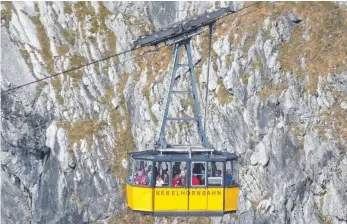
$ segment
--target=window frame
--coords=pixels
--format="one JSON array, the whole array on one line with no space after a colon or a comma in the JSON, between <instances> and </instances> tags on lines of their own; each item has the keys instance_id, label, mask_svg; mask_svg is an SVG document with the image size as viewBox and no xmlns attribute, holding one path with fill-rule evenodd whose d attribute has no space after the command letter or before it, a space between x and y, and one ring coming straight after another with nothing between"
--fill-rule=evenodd
<instances>
[{"instance_id":1,"label":"window frame","mask_svg":"<svg viewBox=\"0 0 347 224\"><path fill-rule=\"evenodd\" d=\"M238 175L237 173L236 183L234 184L230 183L232 184L228 185L227 176L228 176L227 173L227 163L230 162L231 166L232 181L234 178L234 161L238 162L235 160L226 160L225 163L225 174L226 174L224 178L225 182L225 188L230 188L237 187L239 186L238 179Z\"/></svg>"},{"instance_id":2,"label":"window frame","mask_svg":"<svg viewBox=\"0 0 347 224\"><path fill-rule=\"evenodd\" d=\"M137 172L138 171L134 169L136 168L135 167L136 161L139 161L141 165L141 161L145 162L143 161L151 162L152 168L151 173L152 171L152 177L151 182L147 183L149 184L145 186L141 185L136 185L133 177L132 177L133 179L133 183L126 182L130 185L135 187L148 188L152 188L153 178L153 172L154 168L153 164L153 160L145 159L138 159L130 158L134 160L133 165L133 171L136 171L136 172L134 172L132 176Z\"/></svg>"},{"instance_id":3,"label":"window frame","mask_svg":"<svg viewBox=\"0 0 347 224\"><path fill-rule=\"evenodd\" d=\"M208 161L191 161L190 164L190 171L189 169L190 174L189 176L190 178L189 183L189 187L194 188L206 188L207 186L207 178L206 180L207 174L207 165ZM205 164L205 184L203 185L194 185L192 184L193 178L193 168L194 170L193 164L195 164L196 163L201 163ZM202 174L197 174L200 175Z\"/></svg>"},{"instance_id":4,"label":"window frame","mask_svg":"<svg viewBox=\"0 0 347 224\"><path fill-rule=\"evenodd\" d=\"M169 183L168 185L156 186L156 178L158 173L155 173L155 175L153 187L156 188L169 188L173 187L172 184L172 177L170 179L170 176L172 176L172 169L171 167L172 161L170 160L166 160L168 161L153 161L153 165L154 164L152 168L153 168L153 173L152 173L153 175L156 165L157 162L159 167L159 164L164 163L169 163L168 168L170 169L168 170L169 176ZM158 170L159 172L159 169Z\"/></svg>"},{"instance_id":5,"label":"window frame","mask_svg":"<svg viewBox=\"0 0 347 224\"><path fill-rule=\"evenodd\" d=\"M213 177L212 164L213 162L216 163L222 163L223 166L221 172L222 172L222 176L221 178L222 180L221 185L216 186L214 185L209 185L208 176L206 180L207 180L207 187L212 188L222 188L224 187L226 182L225 179L226 179L225 176L226 170L225 172L226 168L226 162L224 161L209 161L207 162L208 164L208 169L210 165L211 162L211 166L212 176L210 177ZM218 169L217 167L217 169L216 172Z\"/></svg>"},{"instance_id":6,"label":"window frame","mask_svg":"<svg viewBox=\"0 0 347 224\"><path fill-rule=\"evenodd\" d=\"M134 185L134 180L133 176L134 176L135 163L135 159L134 159L131 157L129 157L129 160L128 165L129 163L127 176L126 183L127 183L131 185ZM131 179L131 184L128 180L129 176ZM132 159L132 163L130 162Z\"/></svg>"},{"instance_id":7,"label":"window frame","mask_svg":"<svg viewBox=\"0 0 347 224\"><path fill-rule=\"evenodd\" d=\"M189 188L189 177L188 173L189 173L188 167L189 165L189 161L184 160L178 161L179 160L175 160L171 161L171 166L172 166L171 170L172 178L170 178L171 183L170 187L175 188L175 189L178 188ZM173 167L176 162L185 163L186 163L186 184L183 186L173 186L172 181L174 177L173 174Z\"/></svg>"}]
</instances>

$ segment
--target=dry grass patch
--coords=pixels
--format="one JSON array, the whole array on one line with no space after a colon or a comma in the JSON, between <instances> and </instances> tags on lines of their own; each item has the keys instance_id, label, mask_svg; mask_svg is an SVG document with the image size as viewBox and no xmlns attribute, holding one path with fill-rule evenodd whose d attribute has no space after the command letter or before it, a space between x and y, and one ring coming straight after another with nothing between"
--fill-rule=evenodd
<instances>
[{"instance_id":1,"label":"dry grass patch","mask_svg":"<svg viewBox=\"0 0 347 224\"><path fill-rule=\"evenodd\" d=\"M222 81L223 80L218 80L218 85L219 85L218 89L217 94L219 101L219 102L222 106L228 104L232 102L232 97L231 95L225 87Z\"/></svg>"},{"instance_id":2,"label":"dry grass patch","mask_svg":"<svg viewBox=\"0 0 347 224\"><path fill-rule=\"evenodd\" d=\"M339 92L335 92L334 95L335 99L337 99L330 109L326 110L325 111L320 113L321 119L323 120L321 124L316 126L315 129L318 130L319 135L321 139L326 140L327 140L327 138L325 134L327 129L331 129L333 131L331 132L334 136L334 139L347 139L347 111L341 108L340 103L344 101L345 102L347 102L347 96ZM337 142L337 145L341 147L338 147L343 150L347 150L347 147L342 144L341 142Z\"/></svg>"},{"instance_id":3,"label":"dry grass patch","mask_svg":"<svg viewBox=\"0 0 347 224\"><path fill-rule=\"evenodd\" d=\"M277 97L279 97L283 91L289 87L287 83L282 83L280 84L275 86L271 88L267 88L260 91L259 94L262 100L266 100L269 96L274 95Z\"/></svg>"},{"instance_id":4,"label":"dry grass patch","mask_svg":"<svg viewBox=\"0 0 347 224\"><path fill-rule=\"evenodd\" d=\"M20 53L22 56L22 57L25 61L28 66L30 71L33 72L33 65L30 59L30 55L27 50L20 49Z\"/></svg>"},{"instance_id":5,"label":"dry grass patch","mask_svg":"<svg viewBox=\"0 0 347 224\"><path fill-rule=\"evenodd\" d=\"M128 224L132 223L141 224L151 224L155 222L155 218L151 216L147 215L143 215L138 213L131 212L133 211L126 210L114 215L109 219L107 223L110 224Z\"/></svg>"},{"instance_id":6,"label":"dry grass patch","mask_svg":"<svg viewBox=\"0 0 347 224\"><path fill-rule=\"evenodd\" d=\"M284 44L280 55L280 61L282 66L287 70L297 70L299 75L309 74L309 83L304 88L312 93L316 92L318 80L318 76L326 76L327 74L336 72L337 67L341 71L347 69L347 66L342 63L347 57L347 42L345 41L347 38L346 30L347 26L347 11L339 8L334 2L298 2L292 10L301 18L308 18L303 21L309 32L309 38L305 41L302 37L304 33L303 27L297 27L293 30L291 43ZM301 64L299 60L302 57L306 58L307 65L304 71L301 67Z\"/></svg>"},{"instance_id":7,"label":"dry grass patch","mask_svg":"<svg viewBox=\"0 0 347 224\"><path fill-rule=\"evenodd\" d=\"M9 24L11 20L12 16L12 3L9 1L2 1L1 3L4 8L1 11L1 20L5 22L2 22L2 26L4 26L8 29L9 28Z\"/></svg>"},{"instance_id":8,"label":"dry grass patch","mask_svg":"<svg viewBox=\"0 0 347 224\"><path fill-rule=\"evenodd\" d=\"M62 86L60 82L60 79L58 78L54 78L50 79L50 81L55 90L55 92L56 98L59 104L62 105L64 104L64 100L62 96L61 97Z\"/></svg>"},{"instance_id":9,"label":"dry grass patch","mask_svg":"<svg viewBox=\"0 0 347 224\"><path fill-rule=\"evenodd\" d=\"M34 100L36 101L40 96L44 88L44 87L48 84L42 81L41 81L39 82L38 83L36 90L37 88L37 90L35 94Z\"/></svg>"},{"instance_id":10,"label":"dry grass patch","mask_svg":"<svg viewBox=\"0 0 347 224\"><path fill-rule=\"evenodd\" d=\"M127 170L122 167L121 161L123 158L127 158L127 153L132 152L136 150L136 146L132 135L131 128L131 123L130 116L127 110L125 99L123 95L120 96L121 99L119 103L121 108L126 112L124 117L119 111L115 109L110 112L110 118L111 124L115 131L115 140L116 138L115 147L113 153L117 159L116 163L112 164L111 168L115 174L125 180L127 174ZM129 75L124 74L121 82L117 84L117 89L121 95L125 88L126 83ZM123 184L123 192L125 192L125 184ZM123 126L125 123L125 127Z\"/></svg>"},{"instance_id":11,"label":"dry grass patch","mask_svg":"<svg viewBox=\"0 0 347 224\"><path fill-rule=\"evenodd\" d=\"M48 36L47 35L45 28L41 22L39 18L41 17L39 16L32 16L30 18L35 25L36 27L37 32L37 36L39 40L41 47L42 48L40 52L45 62L45 66L47 70L50 74L54 74L55 73L54 66L54 62L50 46L50 41Z\"/></svg>"},{"instance_id":12,"label":"dry grass patch","mask_svg":"<svg viewBox=\"0 0 347 224\"><path fill-rule=\"evenodd\" d=\"M62 56L68 53L69 51L69 46L68 44L64 44L60 46L55 47L57 48L58 55L61 56Z\"/></svg>"},{"instance_id":13,"label":"dry grass patch","mask_svg":"<svg viewBox=\"0 0 347 224\"><path fill-rule=\"evenodd\" d=\"M155 26L151 23L146 21L140 20L139 20L134 16L126 14L122 14L124 19L125 24L129 27L139 29L142 35L148 34L154 32L155 28Z\"/></svg>"},{"instance_id":14,"label":"dry grass patch","mask_svg":"<svg viewBox=\"0 0 347 224\"><path fill-rule=\"evenodd\" d=\"M58 121L57 126L62 127L66 130L69 137L70 143L70 148L74 143L78 143L83 139L87 139L87 142L89 147L92 145L93 141L93 135L97 136L97 137L101 138L104 136L100 132L103 127L108 125L105 121L97 121L90 119L90 120L74 122L59 122Z\"/></svg>"},{"instance_id":15,"label":"dry grass patch","mask_svg":"<svg viewBox=\"0 0 347 224\"><path fill-rule=\"evenodd\" d=\"M185 218L183 217L179 217L177 221L178 221L178 223L195 224L207 224L211 223L211 218L209 217L189 217ZM168 222L171 223L173 222Z\"/></svg>"},{"instance_id":16,"label":"dry grass patch","mask_svg":"<svg viewBox=\"0 0 347 224\"><path fill-rule=\"evenodd\" d=\"M151 84L155 85L157 80L165 75L165 71L167 70L169 65L171 61L172 53L172 47L165 47L159 48L158 52L145 53L148 51L156 50L152 47L145 47L135 51L135 62L138 67L139 68L135 78L138 82L141 75L147 68L147 83L141 92L145 95L149 101L149 95Z\"/></svg>"}]
</instances>

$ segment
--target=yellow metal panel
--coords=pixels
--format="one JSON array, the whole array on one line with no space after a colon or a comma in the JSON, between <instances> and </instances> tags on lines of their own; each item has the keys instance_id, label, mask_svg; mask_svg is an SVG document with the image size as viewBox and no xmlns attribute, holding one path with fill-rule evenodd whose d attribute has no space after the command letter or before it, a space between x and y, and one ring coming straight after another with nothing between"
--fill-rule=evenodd
<instances>
[{"instance_id":1,"label":"yellow metal panel","mask_svg":"<svg viewBox=\"0 0 347 224\"><path fill-rule=\"evenodd\" d=\"M154 210L155 212L166 211L187 211L188 209L188 188L155 188L154 191L154 195L155 199L154 204Z\"/></svg>"},{"instance_id":2,"label":"yellow metal panel","mask_svg":"<svg viewBox=\"0 0 347 224\"><path fill-rule=\"evenodd\" d=\"M144 211L148 211L152 212L153 210L153 188L151 188L132 186L128 185L127 187L127 191L128 201L130 197L130 205L129 202L128 202L128 206L134 210Z\"/></svg>"},{"instance_id":3,"label":"yellow metal panel","mask_svg":"<svg viewBox=\"0 0 347 224\"><path fill-rule=\"evenodd\" d=\"M132 186L128 184L126 184L126 188L127 200L127 205L131 208L133 208L133 199Z\"/></svg>"},{"instance_id":4,"label":"yellow metal panel","mask_svg":"<svg viewBox=\"0 0 347 224\"><path fill-rule=\"evenodd\" d=\"M234 187L232 188L225 188L225 211L236 211L237 209L238 199L239 187Z\"/></svg>"},{"instance_id":5,"label":"yellow metal panel","mask_svg":"<svg viewBox=\"0 0 347 224\"><path fill-rule=\"evenodd\" d=\"M206 211L207 207L207 189L205 188L190 188L189 191L189 210L192 211Z\"/></svg>"},{"instance_id":6,"label":"yellow metal panel","mask_svg":"<svg viewBox=\"0 0 347 224\"><path fill-rule=\"evenodd\" d=\"M208 188L207 196L208 198L208 203L207 210L210 211L223 211L223 205L224 193L224 189L222 188Z\"/></svg>"}]
</instances>

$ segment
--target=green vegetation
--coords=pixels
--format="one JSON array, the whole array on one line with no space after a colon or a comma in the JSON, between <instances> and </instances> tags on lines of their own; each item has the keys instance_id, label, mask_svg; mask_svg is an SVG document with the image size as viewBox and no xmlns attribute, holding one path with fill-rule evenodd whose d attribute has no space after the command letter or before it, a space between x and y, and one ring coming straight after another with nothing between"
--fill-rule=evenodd
<instances>
[{"instance_id":1,"label":"green vegetation","mask_svg":"<svg viewBox=\"0 0 347 224\"><path fill-rule=\"evenodd\" d=\"M78 55L73 55L70 59L70 66L72 67L76 67L86 63L86 61L85 57Z\"/></svg>"},{"instance_id":2,"label":"green vegetation","mask_svg":"<svg viewBox=\"0 0 347 224\"><path fill-rule=\"evenodd\" d=\"M318 213L319 218L325 223L323 224L332 224L333 223L332 220L331 220L325 216L324 215L321 211Z\"/></svg>"},{"instance_id":3,"label":"green vegetation","mask_svg":"<svg viewBox=\"0 0 347 224\"><path fill-rule=\"evenodd\" d=\"M68 44L64 44L60 46L57 46L57 51L60 57L61 56L62 56L68 53L69 51L69 46Z\"/></svg>"},{"instance_id":4,"label":"green vegetation","mask_svg":"<svg viewBox=\"0 0 347 224\"><path fill-rule=\"evenodd\" d=\"M41 46L41 50L40 52L45 62L45 66L47 70L50 74L54 74L55 73L54 66L54 61L52 55L50 46L50 42L49 38L46 33L45 28L41 22L39 18L41 17L39 16L32 16L34 17L30 17L30 18L35 25L36 27L38 38L39 41Z\"/></svg>"},{"instance_id":5,"label":"green vegetation","mask_svg":"<svg viewBox=\"0 0 347 224\"><path fill-rule=\"evenodd\" d=\"M90 2L78 2L73 6L74 10L75 13L79 21L84 21L87 19L90 21L91 25L90 31L91 33L95 33L102 32L105 36L106 41L108 45L107 50L108 54L115 54L116 52L116 38L113 32L107 27L106 22L108 18L108 17L113 14L107 10L102 3L103 2L98 2L98 12L95 11L94 7L92 7ZM91 36L92 40L94 39ZM67 35L63 36L67 37ZM102 55L105 56L107 55Z\"/></svg>"},{"instance_id":6,"label":"green vegetation","mask_svg":"<svg viewBox=\"0 0 347 224\"><path fill-rule=\"evenodd\" d=\"M59 78L53 78L52 80L51 78L51 83L55 90L56 98L59 104L62 105L64 104L64 100L62 96L61 95L62 86L60 82Z\"/></svg>"},{"instance_id":7,"label":"green vegetation","mask_svg":"<svg viewBox=\"0 0 347 224\"><path fill-rule=\"evenodd\" d=\"M33 72L33 66L30 59L30 55L26 50L20 49L20 54L21 52L22 57L25 61L28 66L30 71Z\"/></svg>"},{"instance_id":8,"label":"green vegetation","mask_svg":"<svg viewBox=\"0 0 347 224\"><path fill-rule=\"evenodd\" d=\"M99 103L106 104L110 105L111 103L112 98L113 100L114 90L113 92L113 87L112 87L108 85L104 88L106 89L106 94L98 100Z\"/></svg>"},{"instance_id":9,"label":"green vegetation","mask_svg":"<svg viewBox=\"0 0 347 224\"><path fill-rule=\"evenodd\" d=\"M67 2L64 2L64 13L68 14L72 14L71 4Z\"/></svg>"},{"instance_id":10,"label":"green vegetation","mask_svg":"<svg viewBox=\"0 0 347 224\"><path fill-rule=\"evenodd\" d=\"M42 82L38 82L37 86L37 90L35 94L34 100L36 101L40 96L44 88L47 84L47 83L40 81Z\"/></svg>"},{"instance_id":11,"label":"green vegetation","mask_svg":"<svg viewBox=\"0 0 347 224\"><path fill-rule=\"evenodd\" d=\"M248 85L248 82L249 76L244 74L244 75L241 76L242 83L246 86Z\"/></svg>"},{"instance_id":12,"label":"green vegetation","mask_svg":"<svg viewBox=\"0 0 347 224\"><path fill-rule=\"evenodd\" d=\"M76 194L75 192L72 192L71 197L72 202L79 205L79 207L83 207L83 203Z\"/></svg>"},{"instance_id":13,"label":"green vegetation","mask_svg":"<svg viewBox=\"0 0 347 224\"><path fill-rule=\"evenodd\" d=\"M257 211L257 208L260 202L260 200L256 201L251 201L251 203L253 211Z\"/></svg>"},{"instance_id":14,"label":"green vegetation","mask_svg":"<svg viewBox=\"0 0 347 224\"><path fill-rule=\"evenodd\" d=\"M76 34L65 29L61 29L62 34L65 38L67 42L68 42L70 46L74 46L75 44Z\"/></svg>"},{"instance_id":15,"label":"green vegetation","mask_svg":"<svg viewBox=\"0 0 347 224\"><path fill-rule=\"evenodd\" d=\"M8 30L9 26L9 22L11 21L12 15L12 3L9 1L4 1L0 3L3 5L4 8L1 11L1 20L4 20L3 26L5 26Z\"/></svg>"}]
</instances>

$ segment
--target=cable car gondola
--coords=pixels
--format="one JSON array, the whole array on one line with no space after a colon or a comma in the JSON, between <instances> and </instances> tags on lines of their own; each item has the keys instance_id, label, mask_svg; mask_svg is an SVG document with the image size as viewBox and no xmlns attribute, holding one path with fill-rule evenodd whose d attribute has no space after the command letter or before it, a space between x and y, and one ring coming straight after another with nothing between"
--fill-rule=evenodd
<instances>
[{"instance_id":1,"label":"cable car gondola","mask_svg":"<svg viewBox=\"0 0 347 224\"><path fill-rule=\"evenodd\" d=\"M128 206L131 210L145 214L150 214L156 216L219 216L236 211L239 187L237 180L237 157L232 153L216 151L212 153L182 153L151 150L130 153L127 184L127 200Z\"/></svg>"},{"instance_id":2,"label":"cable car gondola","mask_svg":"<svg viewBox=\"0 0 347 224\"><path fill-rule=\"evenodd\" d=\"M154 149L145 151L140 151L129 153L128 174L126 182L127 200L127 204L128 208L135 212L157 216L219 216L236 211L237 209L239 187L238 182L238 172L237 157L234 153L217 151L211 146L206 137L202 126L199 103L195 78L190 41L191 36L200 34L202 31L198 28L175 38L168 37L165 41L175 44L175 50L174 63L163 120L161 126L159 137L157 145ZM166 123L170 121L196 122L199 135L201 141L201 145L175 145L166 143L165 132ZM187 94L192 97L194 104L194 117L168 117L168 113L172 94ZM190 88L183 90L179 90L175 89L176 75L178 68L182 66L188 67L190 83ZM188 61L188 64L179 64L181 47L185 47ZM209 19L210 33L209 50L211 47L212 22ZM158 44L158 41L154 40L152 44ZM201 26L206 23L200 21ZM160 41L166 38L161 37ZM215 17L216 20L221 17Z\"/></svg>"}]
</instances>

